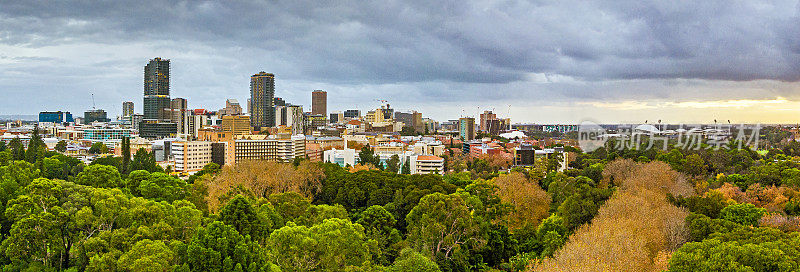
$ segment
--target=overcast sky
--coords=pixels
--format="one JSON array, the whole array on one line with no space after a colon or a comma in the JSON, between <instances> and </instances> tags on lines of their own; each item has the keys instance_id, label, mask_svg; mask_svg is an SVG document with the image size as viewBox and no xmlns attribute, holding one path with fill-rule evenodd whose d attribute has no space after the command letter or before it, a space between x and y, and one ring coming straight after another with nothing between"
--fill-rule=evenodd
<instances>
[{"instance_id":1,"label":"overcast sky","mask_svg":"<svg viewBox=\"0 0 800 272\"><path fill-rule=\"evenodd\" d=\"M134 101L137 113L142 111L143 67L153 57L171 58L171 95L188 99L190 107L218 110L229 97L245 103L249 93L249 76L262 70L276 74L276 95L309 111L312 89L328 90L329 112L355 108L365 111L379 106L378 99L388 100L396 110L419 110L424 116L443 121L489 109L516 122L575 123L588 119L603 122L638 122L661 119L665 122L711 122L715 119L737 122L800 123L800 4L795 1L590 1L192 1L68 1L0 0L0 114L35 114L40 111L66 110L78 115L92 106L90 93L94 93L97 107L107 110L112 117L121 114L121 101Z\"/></svg>"}]
</instances>

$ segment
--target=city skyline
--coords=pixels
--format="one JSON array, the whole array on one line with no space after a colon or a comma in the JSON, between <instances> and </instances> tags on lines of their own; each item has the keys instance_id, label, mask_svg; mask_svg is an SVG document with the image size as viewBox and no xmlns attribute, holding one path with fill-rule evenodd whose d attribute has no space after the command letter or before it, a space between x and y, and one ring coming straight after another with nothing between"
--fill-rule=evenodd
<instances>
[{"instance_id":1,"label":"city skyline","mask_svg":"<svg viewBox=\"0 0 800 272\"><path fill-rule=\"evenodd\" d=\"M267 6L211 1L168 5L163 12L182 12L181 20L140 8L135 2L119 2L90 9L78 3L48 3L49 7L37 7L35 3L7 3L0 12L0 64L0 99L5 100L0 114L35 114L40 111L67 111L78 114L92 108L90 95L94 93L97 105L112 117L122 114L122 101L135 101L136 112L141 114L142 65L156 56L171 60L171 97L187 98L190 108L220 109L230 97L244 102L249 95L249 76L261 70L276 74L275 96L311 109L311 91L321 89L330 93L327 112L358 109L364 112L380 105L376 100L387 100L399 111L418 111L441 122L463 116L477 117L480 112L493 109L499 117L510 117L514 123L576 123L589 118L601 123L640 122L659 119L672 123L711 122L715 119L735 122L796 123L800 112L800 21L798 1L725 4L713 1L702 5L654 2L619 3L613 2L552 3L539 5L517 2L465 2L424 5L412 2L366 5L343 3L319 10L338 10L337 16L327 17L315 10L303 10L288 2ZM149 17L167 19L165 24L148 24ZM297 18L316 18L300 25ZM47 73L47 81L34 80ZM370 16L380 10L385 17ZM278 13L286 16L262 16Z\"/></svg>"}]
</instances>

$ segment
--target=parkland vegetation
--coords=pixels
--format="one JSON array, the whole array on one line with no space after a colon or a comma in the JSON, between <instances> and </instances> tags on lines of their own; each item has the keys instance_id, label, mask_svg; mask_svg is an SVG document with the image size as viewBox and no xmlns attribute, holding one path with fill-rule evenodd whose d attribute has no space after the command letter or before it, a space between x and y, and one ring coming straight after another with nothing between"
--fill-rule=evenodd
<instances>
[{"instance_id":1,"label":"parkland vegetation","mask_svg":"<svg viewBox=\"0 0 800 272\"><path fill-rule=\"evenodd\" d=\"M4 271L796 271L800 269L800 146L796 141L777 145L761 153L748 149L628 149L611 151L614 143L590 153L569 153L569 169L558 173L557 160L542 160L529 167L512 167L510 162L496 157L468 158L454 154L447 156L448 171L443 175L397 174L403 165L384 165L379 161L351 167L297 160L293 163L249 162L223 167L212 163L186 180L172 176L156 164L152 154L142 149L131 156L101 158L88 165L73 158L47 151L40 139L33 137L27 149L18 142L0 146L0 264Z\"/></svg>"}]
</instances>

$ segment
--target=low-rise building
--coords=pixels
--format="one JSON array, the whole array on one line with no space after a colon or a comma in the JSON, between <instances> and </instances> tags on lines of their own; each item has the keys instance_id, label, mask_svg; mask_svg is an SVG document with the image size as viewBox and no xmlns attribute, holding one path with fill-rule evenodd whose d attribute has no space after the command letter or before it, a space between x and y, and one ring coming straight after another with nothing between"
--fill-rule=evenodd
<instances>
[{"instance_id":1,"label":"low-rise building","mask_svg":"<svg viewBox=\"0 0 800 272\"><path fill-rule=\"evenodd\" d=\"M523 144L514 149L514 154L513 152L514 160L514 165L521 166L525 166L534 165L535 161L535 152L536 150L533 145L529 144Z\"/></svg>"},{"instance_id":2,"label":"low-rise building","mask_svg":"<svg viewBox=\"0 0 800 272\"><path fill-rule=\"evenodd\" d=\"M305 157L305 135L299 135L289 136L281 135L280 137L261 135L246 135L235 139L229 148L229 154L226 163L229 164L237 163L248 160L262 160L282 162L290 162L296 158L301 157Z\"/></svg>"},{"instance_id":3,"label":"low-rise building","mask_svg":"<svg viewBox=\"0 0 800 272\"><path fill-rule=\"evenodd\" d=\"M135 135L135 130L131 129L117 128L89 128L83 130L83 139L87 140L96 141L121 140L125 137L130 137Z\"/></svg>"},{"instance_id":4,"label":"low-rise building","mask_svg":"<svg viewBox=\"0 0 800 272\"><path fill-rule=\"evenodd\" d=\"M361 162L358 156L358 152L354 149L334 149L323 151L323 158L324 162L329 163L335 163L342 167L350 166L354 166Z\"/></svg>"},{"instance_id":5,"label":"low-rise building","mask_svg":"<svg viewBox=\"0 0 800 272\"><path fill-rule=\"evenodd\" d=\"M411 147L411 151L417 154L428 155L440 156L444 154L445 147L441 142L437 141L426 142L418 141Z\"/></svg>"},{"instance_id":6,"label":"low-rise building","mask_svg":"<svg viewBox=\"0 0 800 272\"><path fill-rule=\"evenodd\" d=\"M174 167L174 171L181 172L193 172L202 170L205 165L212 162L212 143L204 141L173 141L171 144L171 152L175 162Z\"/></svg>"},{"instance_id":7,"label":"low-rise building","mask_svg":"<svg viewBox=\"0 0 800 272\"><path fill-rule=\"evenodd\" d=\"M426 155L415 155L410 157L410 168L411 174L444 174L444 159L440 157L436 156Z\"/></svg>"},{"instance_id":8,"label":"low-rise building","mask_svg":"<svg viewBox=\"0 0 800 272\"><path fill-rule=\"evenodd\" d=\"M320 162L322 161L323 153L323 149L319 143L306 142L306 157L312 162Z\"/></svg>"},{"instance_id":9,"label":"low-rise building","mask_svg":"<svg viewBox=\"0 0 800 272\"><path fill-rule=\"evenodd\" d=\"M6 145L8 147L13 139L19 139L23 146L26 150L31 138L28 136L15 134L5 133L4 135L0 136L0 140L2 140Z\"/></svg>"}]
</instances>

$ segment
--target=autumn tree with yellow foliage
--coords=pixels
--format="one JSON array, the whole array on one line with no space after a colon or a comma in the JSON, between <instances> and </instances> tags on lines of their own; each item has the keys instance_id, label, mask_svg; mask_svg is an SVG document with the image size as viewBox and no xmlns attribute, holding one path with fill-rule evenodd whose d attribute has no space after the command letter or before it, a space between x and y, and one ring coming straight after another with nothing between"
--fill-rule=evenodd
<instances>
[{"instance_id":1,"label":"autumn tree with yellow foliage","mask_svg":"<svg viewBox=\"0 0 800 272\"><path fill-rule=\"evenodd\" d=\"M206 198L210 211L216 211L229 199L238 194L249 195L253 197L265 197L277 193L296 192L307 198L312 199L321 188L321 181L325 176L323 171L317 164L306 161L302 161L297 167L287 163L254 160L250 161L240 162L233 166L226 166L215 178L206 180L208 194Z\"/></svg>"},{"instance_id":2,"label":"autumn tree with yellow foliage","mask_svg":"<svg viewBox=\"0 0 800 272\"><path fill-rule=\"evenodd\" d=\"M579 228L569 237L569 241L549 259L532 262L527 270L534 271L662 271L667 268L667 262L672 252L688 240L688 233L684 219L688 214L687 210L671 205L666 199L666 194L689 196L693 194L693 190L682 175L671 169L668 164L661 162L652 162L645 164L638 164L628 160L618 160L608 164L606 168L609 173L603 173L604 176L613 176L614 180L609 183L619 184L618 190L600 209L597 216L590 223Z\"/></svg>"}]
</instances>

